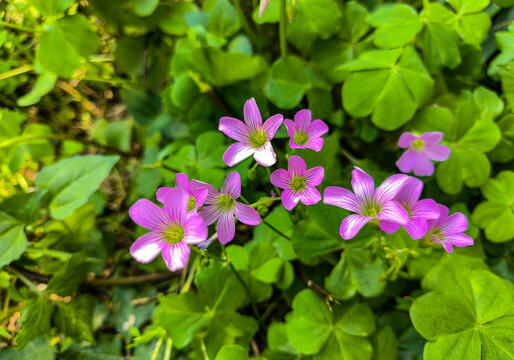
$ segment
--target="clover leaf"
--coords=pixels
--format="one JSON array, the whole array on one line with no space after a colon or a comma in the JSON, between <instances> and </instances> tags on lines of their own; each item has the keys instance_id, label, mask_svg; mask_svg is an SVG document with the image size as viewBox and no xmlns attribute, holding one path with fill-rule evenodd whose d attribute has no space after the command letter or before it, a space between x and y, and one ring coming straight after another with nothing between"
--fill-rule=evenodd
<instances>
[{"instance_id":1,"label":"clover leaf","mask_svg":"<svg viewBox=\"0 0 514 360\"><path fill-rule=\"evenodd\" d=\"M432 93L433 83L417 53L411 46L403 49L368 51L355 60L342 66L342 70L347 70L353 73L347 77L342 89L343 106L352 116L361 117L372 115L372 122L378 127L385 130L391 130L396 129L411 119L417 108L427 102Z\"/></svg>"},{"instance_id":2,"label":"clover leaf","mask_svg":"<svg viewBox=\"0 0 514 360\"><path fill-rule=\"evenodd\" d=\"M486 12L482 12L489 4L491 0L446 0L454 9L457 15L454 24L454 29L458 32L465 43L478 46L487 38L487 34L491 25L491 20L489 16Z\"/></svg>"},{"instance_id":3,"label":"clover leaf","mask_svg":"<svg viewBox=\"0 0 514 360\"><path fill-rule=\"evenodd\" d=\"M473 212L472 219L479 227L485 229L485 235L490 241L497 242L505 242L514 239L514 212L513 208L514 204L514 172L510 171L501 171L495 179L490 179L481 187L482 193L487 200L477 205Z\"/></svg>"}]
</instances>

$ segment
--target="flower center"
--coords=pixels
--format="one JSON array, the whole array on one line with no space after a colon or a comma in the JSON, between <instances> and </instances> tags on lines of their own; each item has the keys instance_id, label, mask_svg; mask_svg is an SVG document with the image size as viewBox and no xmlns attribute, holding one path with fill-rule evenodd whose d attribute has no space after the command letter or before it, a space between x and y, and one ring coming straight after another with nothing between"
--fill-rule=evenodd
<instances>
[{"instance_id":1,"label":"flower center","mask_svg":"<svg viewBox=\"0 0 514 360\"><path fill-rule=\"evenodd\" d=\"M249 139L250 144L255 148L259 148L263 146L268 140L267 135L263 129L258 129L256 130L250 134Z\"/></svg>"},{"instance_id":2,"label":"flower center","mask_svg":"<svg viewBox=\"0 0 514 360\"><path fill-rule=\"evenodd\" d=\"M308 141L309 139L307 135L304 131L298 131L300 132L296 132L294 136L294 142L299 145L305 145Z\"/></svg>"},{"instance_id":3,"label":"flower center","mask_svg":"<svg viewBox=\"0 0 514 360\"><path fill-rule=\"evenodd\" d=\"M293 191L298 192L304 190L307 186L305 177L301 176L295 176L297 177L293 177L290 183L290 187Z\"/></svg>"},{"instance_id":4,"label":"flower center","mask_svg":"<svg viewBox=\"0 0 514 360\"><path fill-rule=\"evenodd\" d=\"M423 148L424 146L424 142L422 140L418 139L417 139L413 141L411 145L413 149L419 150Z\"/></svg>"},{"instance_id":5,"label":"flower center","mask_svg":"<svg viewBox=\"0 0 514 360\"><path fill-rule=\"evenodd\" d=\"M217 204L222 210L226 210L231 209L234 205L234 199L229 195L223 194L219 196L217 200Z\"/></svg>"},{"instance_id":6,"label":"flower center","mask_svg":"<svg viewBox=\"0 0 514 360\"><path fill-rule=\"evenodd\" d=\"M190 196L189 198L187 207L187 211L191 211L195 209L196 207L196 201L194 197Z\"/></svg>"},{"instance_id":7,"label":"flower center","mask_svg":"<svg viewBox=\"0 0 514 360\"><path fill-rule=\"evenodd\" d=\"M378 214L380 210L375 209L375 207L370 207L365 210L365 216L370 217L376 217Z\"/></svg>"},{"instance_id":8,"label":"flower center","mask_svg":"<svg viewBox=\"0 0 514 360\"><path fill-rule=\"evenodd\" d=\"M444 237L443 236L440 232L436 230L437 231L435 231L431 234L439 239L439 240L444 241L445 241Z\"/></svg>"},{"instance_id":9,"label":"flower center","mask_svg":"<svg viewBox=\"0 0 514 360\"><path fill-rule=\"evenodd\" d=\"M171 225L173 226L169 227L164 236L166 241L170 244L176 244L180 242L184 237L184 230L181 226L177 225Z\"/></svg>"}]
</instances>

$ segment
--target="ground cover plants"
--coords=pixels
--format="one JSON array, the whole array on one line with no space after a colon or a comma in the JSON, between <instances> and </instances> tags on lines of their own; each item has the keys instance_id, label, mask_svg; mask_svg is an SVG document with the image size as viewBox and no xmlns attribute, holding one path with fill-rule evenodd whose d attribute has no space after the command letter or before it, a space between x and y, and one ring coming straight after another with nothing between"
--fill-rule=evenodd
<instances>
[{"instance_id":1,"label":"ground cover plants","mask_svg":"<svg viewBox=\"0 0 514 360\"><path fill-rule=\"evenodd\" d=\"M0 359L132 359L265 360L514 359L514 24L514 0L381 1L377 0L198 0L7 0L0 2L0 340Z\"/></svg>"}]
</instances>

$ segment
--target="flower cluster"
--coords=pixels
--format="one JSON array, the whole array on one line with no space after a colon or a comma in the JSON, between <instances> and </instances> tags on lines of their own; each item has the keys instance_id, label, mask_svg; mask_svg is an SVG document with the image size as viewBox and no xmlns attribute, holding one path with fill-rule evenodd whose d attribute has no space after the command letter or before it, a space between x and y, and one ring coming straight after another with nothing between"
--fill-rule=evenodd
<instances>
[{"instance_id":1,"label":"flower cluster","mask_svg":"<svg viewBox=\"0 0 514 360\"><path fill-rule=\"evenodd\" d=\"M228 175L219 191L211 185L194 179L190 182L185 174L176 174L174 189L165 187L158 189L156 196L162 208L147 200L139 200L130 209L129 213L134 222L152 231L137 239L130 249L132 255L138 262L147 263L161 253L168 268L172 271L186 267L190 252L189 245L206 241L208 232L207 226L216 223L217 238L224 245L235 238L235 218L242 223L254 226L261 223L260 214L251 206L238 201L241 196L241 183L240 174L234 171ZM430 199L419 199L424 185L419 179L403 174L392 175L376 188L373 178L360 168L355 167L351 175L353 192L341 187L329 186L324 189L323 203L340 207L354 213L343 219L340 228L340 236L346 240L351 239L368 223L387 233L394 233L402 226L413 239L426 238L434 244L441 244L447 252L452 252L452 246L465 246L473 244L473 239L463 233L467 228L467 218L459 212L449 216L448 208ZM244 104L244 121L229 117L221 117L218 129L237 142L228 147L223 156L224 163L231 167L252 156L258 164L268 168L278 161L271 142L283 122L286 126L290 149L311 149L317 152L322 150L324 140L322 136L330 130L322 120L311 120L310 110L301 110L294 116L294 120L285 119L279 114L270 117L264 123L254 98ZM304 160L300 156L292 155L288 157L288 169L278 169L271 173L270 182L277 188L282 189L281 200L287 210L293 210L299 202L305 205L311 205L321 202L322 196L316 188L324 180L324 168L319 166L308 169ZM399 147L409 147L397 163L402 172L414 171L416 175L432 175L434 168L431 160L443 161L448 158L450 151L446 146L437 145L442 139L442 133L426 133L418 137L410 133L405 133L400 137Z\"/></svg>"}]
</instances>

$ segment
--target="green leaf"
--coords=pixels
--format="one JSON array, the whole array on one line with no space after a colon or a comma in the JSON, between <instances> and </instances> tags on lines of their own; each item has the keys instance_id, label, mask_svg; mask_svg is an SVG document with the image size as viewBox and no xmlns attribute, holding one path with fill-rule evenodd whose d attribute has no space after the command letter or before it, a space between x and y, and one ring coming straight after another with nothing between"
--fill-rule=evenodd
<instances>
[{"instance_id":1,"label":"green leaf","mask_svg":"<svg viewBox=\"0 0 514 360\"><path fill-rule=\"evenodd\" d=\"M492 161L505 163L508 162L514 158L514 114L507 114L498 121L497 124L501 132L502 137L497 145L489 154L492 160Z\"/></svg>"},{"instance_id":2,"label":"green leaf","mask_svg":"<svg viewBox=\"0 0 514 360\"><path fill-rule=\"evenodd\" d=\"M505 284L504 280L486 270L475 270L471 279L471 286L474 300L476 315L478 323L483 324L503 316L507 313L512 305L513 296ZM494 292L490 290L494 288Z\"/></svg>"},{"instance_id":3,"label":"green leaf","mask_svg":"<svg viewBox=\"0 0 514 360\"><path fill-rule=\"evenodd\" d=\"M295 56L289 56L284 59L280 59L273 64L268 81L264 90L265 94L270 101L278 107L282 109L291 109L297 106L300 102L309 86L309 81L306 75L306 64L302 60Z\"/></svg>"},{"instance_id":4,"label":"green leaf","mask_svg":"<svg viewBox=\"0 0 514 360\"><path fill-rule=\"evenodd\" d=\"M162 111L161 109L162 105L159 97L142 91L130 89L121 89L121 97L123 102L126 106L129 113L133 116L135 121L144 126L152 123Z\"/></svg>"},{"instance_id":5,"label":"green leaf","mask_svg":"<svg viewBox=\"0 0 514 360\"><path fill-rule=\"evenodd\" d=\"M22 329L15 338L18 350L22 350L24 348L32 341L41 336L46 336L50 330L50 320L52 315L53 309L52 305L38 295L36 298L30 300L27 304L21 318L22 324Z\"/></svg>"},{"instance_id":6,"label":"green leaf","mask_svg":"<svg viewBox=\"0 0 514 360\"><path fill-rule=\"evenodd\" d=\"M58 15L62 13L69 7L70 7L74 0L29 0L29 3L33 6L43 15L48 17L49 16Z\"/></svg>"},{"instance_id":7,"label":"green leaf","mask_svg":"<svg viewBox=\"0 0 514 360\"><path fill-rule=\"evenodd\" d=\"M50 293L54 293L61 296L66 296L71 295L75 292L87 273L88 267L85 256L79 253L80 254L74 254L69 260L51 279L48 284L46 291Z\"/></svg>"},{"instance_id":8,"label":"green leaf","mask_svg":"<svg viewBox=\"0 0 514 360\"><path fill-rule=\"evenodd\" d=\"M23 350L19 351L15 349L3 349L0 353L2 360L35 360L33 359L42 360L55 360L56 348L55 346L49 343L46 339L41 337L33 341L26 346Z\"/></svg>"},{"instance_id":9,"label":"green leaf","mask_svg":"<svg viewBox=\"0 0 514 360\"><path fill-rule=\"evenodd\" d=\"M308 221L301 221L293 229L292 241L293 247L298 257L302 262L310 264L316 261L316 258L325 255L343 248L344 244L341 239L328 233L316 224Z\"/></svg>"},{"instance_id":10,"label":"green leaf","mask_svg":"<svg viewBox=\"0 0 514 360\"><path fill-rule=\"evenodd\" d=\"M333 0L297 0L297 3L300 10L305 16L306 23L302 26L308 26L310 31L323 38L327 38L335 32L339 28L342 15L337 3Z\"/></svg>"},{"instance_id":11,"label":"green leaf","mask_svg":"<svg viewBox=\"0 0 514 360\"><path fill-rule=\"evenodd\" d=\"M494 120L497 116L501 114L504 108L504 103L498 96L495 92L483 87L480 87L474 91L473 96L476 103L480 111L480 120Z\"/></svg>"},{"instance_id":12,"label":"green leaf","mask_svg":"<svg viewBox=\"0 0 514 360\"><path fill-rule=\"evenodd\" d=\"M94 310L94 300L87 296L81 296L68 303L61 302L57 303L57 311L54 320L58 329L65 335L77 341L86 341L90 343L95 341L93 329L93 319L92 315Z\"/></svg>"},{"instance_id":13,"label":"green leaf","mask_svg":"<svg viewBox=\"0 0 514 360\"><path fill-rule=\"evenodd\" d=\"M208 13L207 30L223 38L229 37L235 34L241 26L235 9L228 0L208 0L203 3L203 10Z\"/></svg>"},{"instance_id":14,"label":"green leaf","mask_svg":"<svg viewBox=\"0 0 514 360\"><path fill-rule=\"evenodd\" d=\"M185 35L188 28L186 22L186 17L189 13L198 11L198 9L194 3L186 2L174 2L168 5L171 5L166 7L170 10L166 9L160 10L168 15L164 17L159 21L159 28L164 32L171 35Z\"/></svg>"},{"instance_id":15,"label":"green leaf","mask_svg":"<svg viewBox=\"0 0 514 360\"><path fill-rule=\"evenodd\" d=\"M96 52L98 45L98 39L96 34L92 31L86 18L80 14L62 18L51 24L47 25L46 30L42 35L39 46L36 52L36 57L39 63L47 70L65 78L70 78L79 67L81 63L81 57L86 57Z\"/></svg>"},{"instance_id":16,"label":"green leaf","mask_svg":"<svg viewBox=\"0 0 514 360\"><path fill-rule=\"evenodd\" d=\"M400 47L410 42L420 32L423 27L423 23L413 8L403 4L395 5L389 4L380 7L372 14L365 19L369 24L376 28L374 36L374 43L377 47L387 49Z\"/></svg>"},{"instance_id":17,"label":"green leaf","mask_svg":"<svg viewBox=\"0 0 514 360\"><path fill-rule=\"evenodd\" d=\"M53 217L60 220L68 216L75 210L87 202L90 196L99 188L101 183L109 174L115 163L119 160L118 156L85 155L63 160L44 168L36 177L36 186L41 189L47 190L50 198L50 211Z\"/></svg>"},{"instance_id":18,"label":"green leaf","mask_svg":"<svg viewBox=\"0 0 514 360\"><path fill-rule=\"evenodd\" d=\"M28 244L23 225L19 223L16 219L3 212L0 212L0 268L18 259L24 253L27 248Z\"/></svg>"},{"instance_id":19,"label":"green leaf","mask_svg":"<svg viewBox=\"0 0 514 360\"><path fill-rule=\"evenodd\" d=\"M497 55L490 63L488 69L487 74L494 79L497 80L499 79L502 65L507 65L514 60L514 26L510 25L508 29L510 31L499 31L494 34L495 41L496 47L500 50L500 54ZM514 5L514 0L513 2L510 6Z\"/></svg>"},{"instance_id":20,"label":"green leaf","mask_svg":"<svg viewBox=\"0 0 514 360\"><path fill-rule=\"evenodd\" d=\"M514 109L514 63L511 62L510 64L502 66L500 69L500 75L502 86L503 93L507 101L509 109Z\"/></svg>"},{"instance_id":21,"label":"green leaf","mask_svg":"<svg viewBox=\"0 0 514 360\"><path fill-rule=\"evenodd\" d=\"M134 12L137 16L145 17L149 16L154 13L157 8L159 4L159 0L131 0L133 13Z\"/></svg>"},{"instance_id":22,"label":"green leaf","mask_svg":"<svg viewBox=\"0 0 514 360\"><path fill-rule=\"evenodd\" d=\"M497 242L505 242L514 238L514 215L511 203L514 195L514 172L510 171L501 171L495 179L489 179L482 187L482 192L487 200L481 203L474 209L472 217L473 222L481 228L485 229L485 235L490 241Z\"/></svg>"},{"instance_id":23,"label":"green leaf","mask_svg":"<svg viewBox=\"0 0 514 360\"><path fill-rule=\"evenodd\" d=\"M483 358L499 360L502 359L514 358L514 350L512 346L512 340L514 337L514 316L508 316L489 323L484 325L481 330L481 338L483 345Z\"/></svg>"},{"instance_id":24,"label":"green leaf","mask_svg":"<svg viewBox=\"0 0 514 360\"><path fill-rule=\"evenodd\" d=\"M17 99L17 106L29 106L38 103L44 95L48 94L53 89L57 79L56 75L50 72L44 72L39 75L33 87L30 92L21 97Z\"/></svg>"},{"instance_id":25,"label":"green leaf","mask_svg":"<svg viewBox=\"0 0 514 360\"><path fill-rule=\"evenodd\" d=\"M398 341L393 330L390 326L386 326L377 332L373 348L373 360L394 360L398 359Z\"/></svg>"},{"instance_id":26,"label":"green leaf","mask_svg":"<svg viewBox=\"0 0 514 360\"><path fill-rule=\"evenodd\" d=\"M378 127L385 130L392 130L398 128L412 118L417 107L424 104L432 93L433 81L427 73L415 50L411 47L407 47L404 51L398 49L392 50L379 50L366 52L356 60L344 65L342 69L354 72L345 80L342 91L343 104L345 108L352 116L363 117L372 114L372 121Z\"/></svg>"},{"instance_id":27,"label":"green leaf","mask_svg":"<svg viewBox=\"0 0 514 360\"><path fill-rule=\"evenodd\" d=\"M445 0L453 6L457 14L456 20L454 23L454 27L459 33L464 42L470 44L478 46L486 39L491 24L491 20L488 14L482 11L489 5L490 0Z\"/></svg>"},{"instance_id":28,"label":"green leaf","mask_svg":"<svg viewBox=\"0 0 514 360\"><path fill-rule=\"evenodd\" d=\"M220 350L216 356L215 360L247 360L248 358L248 352L242 346L235 344L231 345L224 345Z\"/></svg>"}]
</instances>

